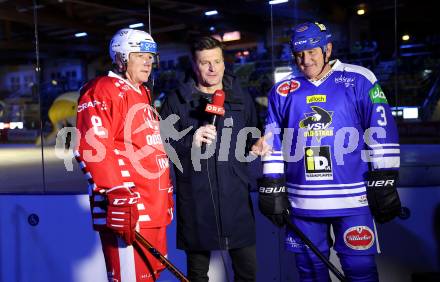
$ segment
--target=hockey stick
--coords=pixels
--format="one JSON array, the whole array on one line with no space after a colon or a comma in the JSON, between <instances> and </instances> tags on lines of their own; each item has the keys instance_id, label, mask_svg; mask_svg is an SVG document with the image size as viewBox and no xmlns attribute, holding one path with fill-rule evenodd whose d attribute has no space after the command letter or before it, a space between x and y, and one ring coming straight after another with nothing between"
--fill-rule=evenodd
<instances>
[{"instance_id":1,"label":"hockey stick","mask_svg":"<svg viewBox=\"0 0 440 282\"><path fill-rule=\"evenodd\" d=\"M285 221L287 225L287 227L293 231L315 254L341 282L345 282L347 281L345 277L329 260L329 259L324 256L310 240L294 223L292 223L288 215L286 213L285 217Z\"/></svg>"},{"instance_id":2,"label":"hockey stick","mask_svg":"<svg viewBox=\"0 0 440 282\"><path fill-rule=\"evenodd\" d=\"M138 232L136 231L135 233L136 241L149 251L151 255L152 255L166 267L179 281L188 282L190 282L189 281L181 271L176 267L164 256L150 243Z\"/></svg>"}]
</instances>

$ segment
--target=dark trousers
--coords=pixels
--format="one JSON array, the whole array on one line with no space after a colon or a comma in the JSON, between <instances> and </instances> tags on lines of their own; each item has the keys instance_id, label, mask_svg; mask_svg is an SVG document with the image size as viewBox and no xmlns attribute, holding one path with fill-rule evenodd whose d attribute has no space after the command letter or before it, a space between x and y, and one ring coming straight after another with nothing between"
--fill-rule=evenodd
<instances>
[{"instance_id":1,"label":"dark trousers","mask_svg":"<svg viewBox=\"0 0 440 282\"><path fill-rule=\"evenodd\" d=\"M256 245L242 248L228 250L232 263L234 274L234 281L244 281L248 282L252 281L256 281ZM192 282L202 282L209 281L208 274L211 251L185 251L187 258L187 273L188 279Z\"/></svg>"}]
</instances>

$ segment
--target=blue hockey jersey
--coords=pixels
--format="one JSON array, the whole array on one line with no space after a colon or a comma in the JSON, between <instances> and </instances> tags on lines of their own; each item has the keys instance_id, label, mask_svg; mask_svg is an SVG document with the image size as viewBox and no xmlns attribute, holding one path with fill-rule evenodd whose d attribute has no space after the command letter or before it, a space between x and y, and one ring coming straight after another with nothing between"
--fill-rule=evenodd
<instances>
[{"instance_id":1,"label":"blue hockey jersey","mask_svg":"<svg viewBox=\"0 0 440 282\"><path fill-rule=\"evenodd\" d=\"M301 75L297 76L291 75L274 85L269 94L268 115L266 121L266 132L272 132L273 153L263 158L263 172L265 176L275 177L285 174L289 199L295 216L325 217L364 214L369 212L366 194L366 174L369 170L398 169L400 165L400 152L396 125L386 98L374 74L364 67L346 64L336 60L331 62L331 71L318 81L312 81Z\"/></svg>"}]
</instances>

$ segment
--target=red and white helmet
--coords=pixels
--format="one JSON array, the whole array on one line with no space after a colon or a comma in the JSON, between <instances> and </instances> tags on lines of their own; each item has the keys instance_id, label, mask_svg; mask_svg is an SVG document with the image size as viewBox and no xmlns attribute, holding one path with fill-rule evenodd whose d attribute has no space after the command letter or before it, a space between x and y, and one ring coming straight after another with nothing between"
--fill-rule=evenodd
<instances>
[{"instance_id":1,"label":"red and white helmet","mask_svg":"<svg viewBox=\"0 0 440 282\"><path fill-rule=\"evenodd\" d=\"M122 59L123 63L128 63L129 57L130 52L143 52L155 54L157 53L157 45L156 43L150 34L144 31L129 28L125 28L118 31L112 38L110 42L109 50L111 59L112 59L113 63L117 63L116 59L116 55L120 53L119 57Z\"/></svg>"}]
</instances>

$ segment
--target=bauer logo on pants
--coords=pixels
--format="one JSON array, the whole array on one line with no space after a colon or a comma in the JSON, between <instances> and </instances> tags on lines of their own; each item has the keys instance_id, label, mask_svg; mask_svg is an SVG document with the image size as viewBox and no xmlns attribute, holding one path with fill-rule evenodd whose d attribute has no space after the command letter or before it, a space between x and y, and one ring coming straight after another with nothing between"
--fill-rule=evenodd
<instances>
[{"instance_id":1,"label":"bauer logo on pants","mask_svg":"<svg viewBox=\"0 0 440 282\"><path fill-rule=\"evenodd\" d=\"M373 245L374 241L374 234L372 230L368 227L366 226L356 226L351 228L350 228L344 232L344 241L347 246L352 249L357 250L364 250L368 249Z\"/></svg>"},{"instance_id":2,"label":"bauer logo on pants","mask_svg":"<svg viewBox=\"0 0 440 282\"><path fill-rule=\"evenodd\" d=\"M304 162L305 172L306 176L306 180L333 180L332 163L330 150L330 146L316 146L314 147L305 147Z\"/></svg>"}]
</instances>

